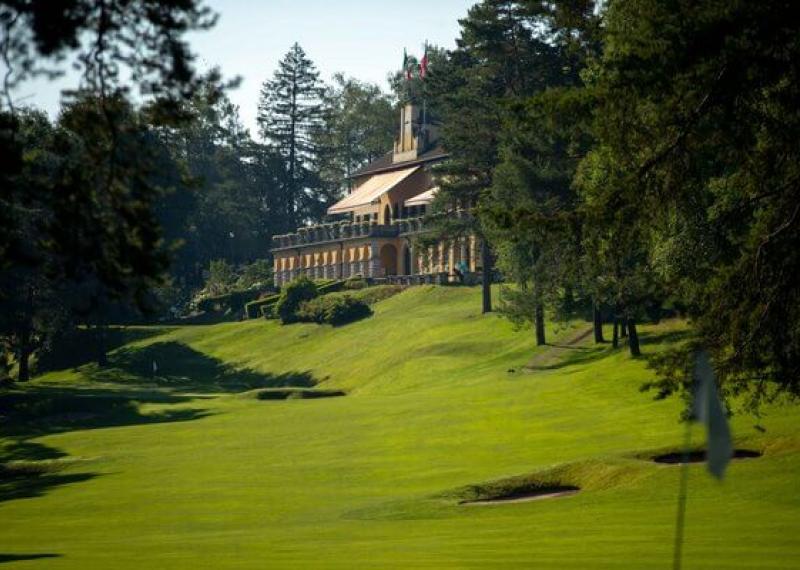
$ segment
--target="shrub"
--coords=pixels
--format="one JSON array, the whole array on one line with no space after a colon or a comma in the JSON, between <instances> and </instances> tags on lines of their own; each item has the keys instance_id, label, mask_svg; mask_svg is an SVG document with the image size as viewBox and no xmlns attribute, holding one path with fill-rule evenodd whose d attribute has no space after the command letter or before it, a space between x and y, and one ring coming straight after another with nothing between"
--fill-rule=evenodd
<instances>
[{"instance_id":1,"label":"shrub","mask_svg":"<svg viewBox=\"0 0 800 570\"><path fill-rule=\"evenodd\" d=\"M285 286L282 290L278 299L275 310L282 323L286 324L297 321L297 312L303 302L311 300L318 296L317 286L312 281L305 277L301 277Z\"/></svg>"},{"instance_id":2,"label":"shrub","mask_svg":"<svg viewBox=\"0 0 800 570\"><path fill-rule=\"evenodd\" d=\"M351 277L346 280L344 284L344 289L354 290L363 289L367 287L368 285L367 281L361 277Z\"/></svg>"},{"instance_id":3,"label":"shrub","mask_svg":"<svg viewBox=\"0 0 800 570\"><path fill-rule=\"evenodd\" d=\"M320 297L304 302L300 307L296 315L297 320L308 322L325 323L337 326L343 325L370 316L372 311L366 303L350 296L329 295Z\"/></svg>"}]
</instances>

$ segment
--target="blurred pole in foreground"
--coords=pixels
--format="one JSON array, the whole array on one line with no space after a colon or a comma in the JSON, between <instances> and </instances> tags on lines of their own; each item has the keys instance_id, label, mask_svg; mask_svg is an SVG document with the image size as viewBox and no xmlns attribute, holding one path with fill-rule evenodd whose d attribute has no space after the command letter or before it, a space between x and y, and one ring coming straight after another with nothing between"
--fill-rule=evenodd
<instances>
[{"instance_id":1,"label":"blurred pole in foreground","mask_svg":"<svg viewBox=\"0 0 800 570\"><path fill-rule=\"evenodd\" d=\"M701 422L706 426L707 442L707 469L715 477L721 481L733 453L730 430L725 410L717 391L715 376L708 352L700 351L695 354L693 373L693 383L694 395L690 418L687 419L680 479L674 548L673 569L680 570L682 563L682 553L691 448L691 430L693 421Z\"/></svg>"}]
</instances>

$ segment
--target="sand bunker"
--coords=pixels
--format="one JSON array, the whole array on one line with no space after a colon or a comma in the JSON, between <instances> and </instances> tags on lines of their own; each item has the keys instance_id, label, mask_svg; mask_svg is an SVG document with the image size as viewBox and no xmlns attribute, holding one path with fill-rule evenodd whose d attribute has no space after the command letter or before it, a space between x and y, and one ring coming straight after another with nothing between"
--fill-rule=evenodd
<instances>
[{"instance_id":1,"label":"sand bunker","mask_svg":"<svg viewBox=\"0 0 800 570\"><path fill-rule=\"evenodd\" d=\"M657 463L668 464L701 463L706 461L706 453L703 449L698 451L693 451L687 454L683 452L672 452L659 455L652 457L652 460ZM735 449L733 455L733 459L742 459L757 458L763 456L760 452L752 450L742 449Z\"/></svg>"},{"instance_id":2,"label":"sand bunker","mask_svg":"<svg viewBox=\"0 0 800 570\"><path fill-rule=\"evenodd\" d=\"M262 389L257 392L256 398L260 400L277 400L300 399L312 399L338 397L347 395L344 391L336 390L303 389L301 388L277 388L275 389Z\"/></svg>"},{"instance_id":3,"label":"sand bunker","mask_svg":"<svg viewBox=\"0 0 800 570\"><path fill-rule=\"evenodd\" d=\"M571 496L578 493L580 488L572 486L552 486L523 491L518 491L500 496L471 500L465 500L460 502L461 505L490 505L514 503L526 502L549 499Z\"/></svg>"}]
</instances>

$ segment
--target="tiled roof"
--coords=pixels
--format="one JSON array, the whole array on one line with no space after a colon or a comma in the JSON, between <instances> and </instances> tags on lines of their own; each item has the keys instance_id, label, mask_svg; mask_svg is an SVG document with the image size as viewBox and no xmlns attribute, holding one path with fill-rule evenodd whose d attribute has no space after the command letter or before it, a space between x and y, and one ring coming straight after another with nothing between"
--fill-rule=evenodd
<instances>
[{"instance_id":1,"label":"tiled roof","mask_svg":"<svg viewBox=\"0 0 800 570\"><path fill-rule=\"evenodd\" d=\"M419 155L416 159L397 163L392 162L393 153L389 152L360 169L351 175L351 178L356 178L371 174L414 166L446 158L448 155L441 146L437 146Z\"/></svg>"}]
</instances>

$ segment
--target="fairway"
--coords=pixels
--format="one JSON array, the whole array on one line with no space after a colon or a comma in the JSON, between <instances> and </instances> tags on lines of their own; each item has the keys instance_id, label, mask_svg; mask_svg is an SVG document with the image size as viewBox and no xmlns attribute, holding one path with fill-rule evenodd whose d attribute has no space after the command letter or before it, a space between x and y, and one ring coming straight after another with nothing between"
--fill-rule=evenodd
<instances>
[{"instance_id":1,"label":"fairway","mask_svg":"<svg viewBox=\"0 0 800 570\"><path fill-rule=\"evenodd\" d=\"M676 320L641 327L643 358L633 360L626 350L594 345L580 333L592 325L578 322L548 329L549 341L573 343L535 349L532 331L515 329L497 314L480 315L480 288L420 286L375 304L375 316L340 328L308 324L284 325L262 320L201 326L177 326L129 331L131 342L112 351L109 370L90 364L37 377L16 396L48 414L35 421L3 422L2 461L48 459L59 469L41 475L0 479L0 563L9 568L95 569L302 568L670 568L680 466L650 462L651 456L679 449L683 438L678 398L656 401L638 388L652 376L646 357L681 339L687 325ZM724 481L716 482L700 463L690 465L684 568L797 568L800 560L800 416L796 405L776 403L764 409L762 419L740 413L731 421L736 447L761 452L763 456L732 461ZM484 505L459 504L474 497L474 486L514 477L558 482L581 489L562 497ZM346 391L345 397L259 399L259 390L278 386ZM692 440L702 444L703 430L695 426Z\"/></svg>"}]
</instances>

